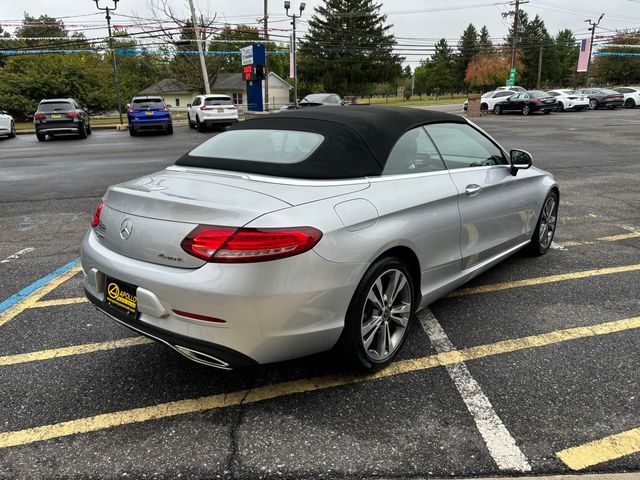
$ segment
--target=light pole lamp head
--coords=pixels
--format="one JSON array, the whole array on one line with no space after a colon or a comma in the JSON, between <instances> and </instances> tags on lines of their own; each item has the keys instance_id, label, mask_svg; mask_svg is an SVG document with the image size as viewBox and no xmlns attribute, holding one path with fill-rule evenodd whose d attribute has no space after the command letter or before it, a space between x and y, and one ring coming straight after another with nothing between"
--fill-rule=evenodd
<instances>
[{"instance_id":1,"label":"light pole lamp head","mask_svg":"<svg viewBox=\"0 0 640 480\"><path fill-rule=\"evenodd\" d=\"M303 1L300 5L300 13L302 16L302 13L304 10L306 6L306 3L304 2Z\"/></svg>"},{"instance_id":2,"label":"light pole lamp head","mask_svg":"<svg viewBox=\"0 0 640 480\"><path fill-rule=\"evenodd\" d=\"M290 8L290 1L285 1L284 3L284 7L287 12Z\"/></svg>"}]
</instances>

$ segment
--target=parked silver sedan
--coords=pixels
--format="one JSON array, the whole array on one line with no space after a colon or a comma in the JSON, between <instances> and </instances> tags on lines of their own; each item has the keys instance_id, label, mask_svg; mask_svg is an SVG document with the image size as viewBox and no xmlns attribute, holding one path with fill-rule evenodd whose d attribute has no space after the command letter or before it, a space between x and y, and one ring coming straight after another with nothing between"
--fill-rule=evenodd
<instances>
[{"instance_id":1,"label":"parked silver sedan","mask_svg":"<svg viewBox=\"0 0 640 480\"><path fill-rule=\"evenodd\" d=\"M242 122L205 142L162 171L110 187L99 204L82 245L82 262L87 298L102 311L125 326L172 347L194 361L224 369L281 361L336 348L358 369L373 370L392 362L404 343L417 311L524 247L537 256L549 250L556 229L559 189L551 174L532 166L530 154L521 150L505 151L488 135L464 117L420 109L372 107L342 109L321 107L286 112Z\"/></svg>"}]
</instances>

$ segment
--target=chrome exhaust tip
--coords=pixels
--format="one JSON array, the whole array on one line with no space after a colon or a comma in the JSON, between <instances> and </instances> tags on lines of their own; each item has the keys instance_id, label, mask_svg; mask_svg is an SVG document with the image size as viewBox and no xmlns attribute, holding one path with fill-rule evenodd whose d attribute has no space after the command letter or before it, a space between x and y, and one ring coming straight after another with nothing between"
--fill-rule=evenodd
<instances>
[{"instance_id":1,"label":"chrome exhaust tip","mask_svg":"<svg viewBox=\"0 0 640 480\"><path fill-rule=\"evenodd\" d=\"M212 367L225 370L233 370L230 364L222 360L208 354L201 352L185 347L178 345L170 345L173 349L187 358L192 361Z\"/></svg>"}]
</instances>

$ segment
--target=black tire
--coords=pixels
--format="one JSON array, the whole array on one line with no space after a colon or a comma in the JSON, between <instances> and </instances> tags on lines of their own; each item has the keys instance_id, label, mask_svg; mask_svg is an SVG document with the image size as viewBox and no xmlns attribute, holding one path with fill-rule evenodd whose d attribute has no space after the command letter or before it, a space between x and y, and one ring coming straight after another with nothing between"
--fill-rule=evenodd
<instances>
[{"instance_id":1,"label":"black tire","mask_svg":"<svg viewBox=\"0 0 640 480\"><path fill-rule=\"evenodd\" d=\"M549 249L554 238L557 224L558 202L558 196L553 190L546 197L541 210L538 221L534 230L528 249L529 253L534 256L540 256L545 254ZM548 202L553 202L551 213L552 220L550 220L547 214ZM541 229L543 233L541 240Z\"/></svg>"},{"instance_id":2,"label":"black tire","mask_svg":"<svg viewBox=\"0 0 640 480\"><path fill-rule=\"evenodd\" d=\"M374 371L382 368L391 363L401 349L410 331L417 305L414 282L408 269L404 262L395 257L384 257L373 263L363 277L354 294L347 311L344 329L338 343L338 347L344 357L355 369L363 371ZM385 277L404 278L405 282L395 298L381 310L377 310L378 315L372 314L376 309L369 310L374 304L369 298L369 293L379 279L385 292L384 299L387 300L387 289L390 283L384 284ZM375 341L376 350L380 350L387 354L383 359L374 359L374 349L365 347L363 336L363 317L368 317L370 321L369 325L375 321L378 326L371 329L370 342L369 347L373 347ZM391 312L401 304L405 310L407 300L411 303L407 306L409 311L402 314L407 316L405 326L401 326L397 321L392 320ZM394 341L393 350L385 351L384 345L388 345ZM395 303L401 296L404 301L399 301Z\"/></svg>"},{"instance_id":3,"label":"black tire","mask_svg":"<svg viewBox=\"0 0 640 480\"><path fill-rule=\"evenodd\" d=\"M529 106L528 105L524 105L522 109L522 114L523 116L527 116L529 115L531 111Z\"/></svg>"},{"instance_id":4,"label":"black tire","mask_svg":"<svg viewBox=\"0 0 640 480\"><path fill-rule=\"evenodd\" d=\"M36 134L37 140L42 142L46 140L46 135L38 132L36 132Z\"/></svg>"},{"instance_id":5,"label":"black tire","mask_svg":"<svg viewBox=\"0 0 640 480\"><path fill-rule=\"evenodd\" d=\"M562 102L557 102L556 110L559 112L563 112L565 110Z\"/></svg>"},{"instance_id":6,"label":"black tire","mask_svg":"<svg viewBox=\"0 0 640 480\"><path fill-rule=\"evenodd\" d=\"M482 104L481 102L480 110L483 111L487 111L488 109L488 104L484 102Z\"/></svg>"},{"instance_id":7,"label":"black tire","mask_svg":"<svg viewBox=\"0 0 640 480\"><path fill-rule=\"evenodd\" d=\"M599 107L598 102L596 99L590 99L589 102L589 109L591 110L595 110Z\"/></svg>"},{"instance_id":8,"label":"black tire","mask_svg":"<svg viewBox=\"0 0 640 480\"><path fill-rule=\"evenodd\" d=\"M502 112L502 107L499 105L495 105L494 108L494 114L496 115L500 115Z\"/></svg>"},{"instance_id":9,"label":"black tire","mask_svg":"<svg viewBox=\"0 0 640 480\"><path fill-rule=\"evenodd\" d=\"M91 125L90 122L87 126L87 130L86 131L87 135L91 135L92 133Z\"/></svg>"},{"instance_id":10,"label":"black tire","mask_svg":"<svg viewBox=\"0 0 640 480\"><path fill-rule=\"evenodd\" d=\"M130 136L137 136L137 133L133 125L129 125L129 130Z\"/></svg>"},{"instance_id":11,"label":"black tire","mask_svg":"<svg viewBox=\"0 0 640 480\"><path fill-rule=\"evenodd\" d=\"M8 138L15 138L17 134L15 123L12 122L10 126L10 134L9 132Z\"/></svg>"},{"instance_id":12,"label":"black tire","mask_svg":"<svg viewBox=\"0 0 640 480\"><path fill-rule=\"evenodd\" d=\"M206 132L206 124L200 122L197 116L196 117L196 127L199 132L202 133Z\"/></svg>"},{"instance_id":13,"label":"black tire","mask_svg":"<svg viewBox=\"0 0 640 480\"><path fill-rule=\"evenodd\" d=\"M635 101L631 98L629 98L625 101L624 106L625 108L630 109L637 107Z\"/></svg>"},{"instance_id":14,"label":"black tire","mask_svg":"<svg viewBox=\"0 0 640 480\"><path fill-rule=\"evenodd\" d=\"M82 124L79 124L78 129L79 138L82 139L86 139L87 137L87 131L86 126L84 123L80 123Z\"/></svg>"},{"instance_id":15,"label":"black tire","mask_svg":"<svg viewBox=\"0 0 640 480\"><path fill-rule=\"evenodd\" d=\"M173 126L171 125L169 125L166 132L168 135L172 135L174 133L173 128Z\"/></svg>"}]
</instances>

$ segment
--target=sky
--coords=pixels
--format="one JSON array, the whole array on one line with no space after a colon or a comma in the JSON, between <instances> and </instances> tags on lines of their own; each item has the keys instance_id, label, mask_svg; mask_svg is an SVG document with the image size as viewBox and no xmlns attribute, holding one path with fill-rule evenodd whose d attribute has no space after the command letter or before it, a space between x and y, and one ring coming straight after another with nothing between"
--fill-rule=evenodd
<instances>
[{"instance_id":1,"label":"sky","mask_svg":"<svg viewBox=\"0 0 640 480\"><path fill-rule=\"evenodd\" d=\"M510 18L504 19L501 13L514 9L508 1L486 0L382 0L382 12L388 14L388 23L393 24L392 31L398 39L398 43L412 43L431 44L444 36L454 46L465 27L472 22L478 29L485 24L492 36L498 41L506 35ZM530 0L521 7L533 18L537 13L541 16L552 35L565 28L570 28L579 39L588 36L586 19L597 20L601 13L605 14L596 32L603 34L631 28L640 29L640 0ZM107 32L100 27L105 24L104 14L98 14L93 0L0 0L0 24L11 32L15 27L10 24L22 20L24 12L36 17L43 14L63 19L70 29L83 30L88 38L104 36ZM211 15L215 14L218 21L234 24L241 23L257 25L257 19L263 15L263 0L193 0L200 10ZM130 18L119 15L148 17L150 13L149 0L119 0L112 24L132 22ZM283 0L268 0L269 20L273 34L287 36L290 25L284 14ZM321 4L323 0L307 0L302 19L298 24L299 33L303 34L307 27L305 20L310 17L314 6ZM166 0L179 15L188 16L188 0ZM424 55L418 53L413 55L406 55L406 63L415 66ZM113 0L100 0L100 6L113 6ZM297 10L300 0L291 0L292 10Z\"/></svg>"}]
</instances>

